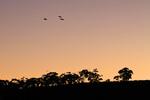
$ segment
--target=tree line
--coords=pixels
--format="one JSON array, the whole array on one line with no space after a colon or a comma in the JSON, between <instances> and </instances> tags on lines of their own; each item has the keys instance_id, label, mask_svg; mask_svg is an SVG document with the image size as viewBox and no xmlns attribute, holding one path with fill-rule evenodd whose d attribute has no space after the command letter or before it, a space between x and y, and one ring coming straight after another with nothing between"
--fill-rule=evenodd
<instances>
[{"instance_id":1,"label":"tree line","mask_svg":"<svg viewBox=\"0 0 150 100\"><path fill-rule=\"evenodd\" d=\"M23 77L20 79L18 79L14 78L10 80L12 81L6 80L0 80L0 89L21 89L35 87L45 87L56 86L60 86L70 84L75 84L88 82L91 83L95 83L102 82L100 81L104 79L102 77L103 75L98 74L98 70L96 69L95 69L92 71L86 70L88 69L84 69L82 70L77 73L75 73L67 72L60 75L59 76L57 72L50 72L46 74L42 75L42 77L36 78L32 77L34 78L27 78ZM127 81L132 78L133 71L128 69L127 67L124 68L118 71L119 75L118 75L113 78L117 80L121 79L123 81ZM108 79L107 81L109 82Z\"/></svg>"}]
</instances>

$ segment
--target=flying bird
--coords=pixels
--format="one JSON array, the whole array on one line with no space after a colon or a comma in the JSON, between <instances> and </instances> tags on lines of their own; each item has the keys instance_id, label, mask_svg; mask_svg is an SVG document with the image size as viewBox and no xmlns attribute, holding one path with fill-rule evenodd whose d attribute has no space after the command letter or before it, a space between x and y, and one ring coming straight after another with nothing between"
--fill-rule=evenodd
<instances>
[{"instance_id":1,"label":"flying bird","mask_svg":"<svg viewBox=\"0 0 150 100\"><path fill-rule=\"evenodd\" d=\"M44 18L44 20L47 20L47 18Z\"/></svg>"},{"instance_id":2,"label":"flying bird","mask_svg":"<svg viewBox=\"0 0 150 100\"><path fill-rule=\"evenodd\" d=\"M63 16L57 16L61 19L59 20L65 20L61 17Z\"/></svg>"}]
</instances>

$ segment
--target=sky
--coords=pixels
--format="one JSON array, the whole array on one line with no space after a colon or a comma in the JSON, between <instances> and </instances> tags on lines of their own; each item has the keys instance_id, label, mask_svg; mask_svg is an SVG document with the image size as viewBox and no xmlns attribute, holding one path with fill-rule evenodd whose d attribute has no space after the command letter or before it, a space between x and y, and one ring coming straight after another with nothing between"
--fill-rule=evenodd
<instances>
[{"instance_id":1,"label":"sky","mask_svg":"<svg viewBox=\"0 0 150 100\"><path fill-rule=\"evenodd\" d=\"M60 74L67 72L77 73L83 69L87 69L91 71L96 68L98 69L99 73L103 75L103 80L109 79L112 80L115 75L118 75L118 71L123 68L127 67L131 70L133 70L132 80L150 80L150 11L150 0L0 0L0 79L9 79L16 78L21 79L23 76L28 78L35 77L40 77L48 72L57 72ZM61 16L65 19L60 21L58 16ZM47 18L49 20L43 20L43 18Z\"/></svg>"}]
</instances>

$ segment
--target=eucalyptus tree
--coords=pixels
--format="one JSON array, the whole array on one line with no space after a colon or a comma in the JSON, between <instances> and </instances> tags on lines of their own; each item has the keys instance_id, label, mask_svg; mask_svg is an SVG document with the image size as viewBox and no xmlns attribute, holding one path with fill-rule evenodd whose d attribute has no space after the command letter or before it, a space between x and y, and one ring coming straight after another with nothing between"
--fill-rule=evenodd
<instances>
[{"instance_id":1,"label":"eucalyptus tree","mask_svg":"<svg viewBox=\"0 0 150 100\"><path fill-rule=\"evenodd\" d=\"M70 84L74 84L79 83L79 79L78 81L79 77L80 76L76 74L76 73L67 72L60 75L60 81L62 84L63 85Z\"/></svg>"},{"instance_id":2,"label":"eucalyptus tree","mask_svg":"<svg viewBox=\"0 0 150 100\"><path fill-rule=\"evenodd\" d=\"M88 79L90 82L91 83L97 83L101 81L102 80L104 79L101 78L103 75L98 74L98 70L96 69L95 69L91 72L89 72L89 76Z\"/></svg>"},{"instance_id":3,"label":"eucalyptus tree","mask_svg":"<svg viewBox=\"0 0 150 100\"><path fill-rule=\"evenodd\" d=\"M55 86L59 84L59 78L58 73L54 72L51 72L47 73L47 74L42 76L43 84L45 86Z\"/></svg>"},{"instance_id":4,"label":"eucalyptus tree","mask_svg":"<svg viewBox=\"0 0 150 100\"><path fill-rule=\"evenodd\" d=\"M117 80L122 79L122 81L130 81L128 80L132 78L133 71L132 70L128 70L130 69L126 67L118 71L119 75L118 75L113 78Z\"/></svg>"},{"instance_id":5,"label":"eucalyptus tree","mask_svg":"<svg viewBox=\"0 0 150 100\"><path fill-rule=\"evenodd\" d=\"M13 78L9 83L9 88L14 88L19 89L20 85L19 82L20 84L20 80L15 78Z\"/></svg>"},{"instance_id":6,"label":"eucalyptus tree","mask_svg":"<svg viewBox=\"0 0 150 100\"><path fill-rule=\"evenodd\" d=\"M0 80L0 88L8 88L9 84L9 81L7 80Z\"/></svg>"},{"instance_id":7,"label":"eucalyptus tree","mask_svg":"<svg viewBox=\"0 0 150 100\"><path fill-rule=\"evenodd\" d=\"M79 71L80 79L80 83L84 83L87 78L89 77L89 73L91 73L86 69L81 70L83 71Z\"/></svg>"},{"instance_id":8,"label":"eucalyptus tree","mask_svg":"<svg viewBox=\"0 0 150 100\"><path fill-rule=\"evenodd\" d=\"M92 70L94 71L89 71L86 69L85 69L79 72L80 78L80 83L86 82L85 81L86 79L91 83L101 82L99 81L104 79L101 78L103 75L98 74L98 70L96 69Z\"/></svg>"},{"instance_id":9,"label":"eucalyptus tree","mask_svg":"<svg viewBox=\"0 0 150 100\"><path fill-rule=\"evenodd\" d=\"M37 85L36 86L37 82L37 78L33 78L35 77L31 78L30 78L26 80L26 86L27 88L36 87Z\"/></svg>"}]
</instances>

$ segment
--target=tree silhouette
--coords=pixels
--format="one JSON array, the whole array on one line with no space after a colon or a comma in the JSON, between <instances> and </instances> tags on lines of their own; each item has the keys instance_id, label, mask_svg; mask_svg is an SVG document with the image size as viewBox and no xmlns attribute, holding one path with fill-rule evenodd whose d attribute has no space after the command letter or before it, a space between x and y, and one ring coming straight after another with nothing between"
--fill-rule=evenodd
<instances>
[{"instance_id":1,"label":"tree silhouette","mask_svg":"<svg viewBox=\"0 0 150 100\"><path fill-rule=\"evenodd\" d=\"M38 86L36 85L37 83L37 78L33 78L35 77L28 79L26 81L27 88L34 87Z\"/></svg>"},{"instance_id":2,"label":"tree silhouette","mask_svg":"<svg viewBox=\"0 0 150 100\"><path fill-rule=\"evenodd\" d=\"M0 88L22 89L26 88L37 87L43 87L58 86L62 85L71 84L84 83L85 81L86 80L91 83L95 83L100 82L101 79L102 81L102 75L100 75L99 76L98 71L99 70L95 69L92 71L88 71L87 69L83 69L81 72L80 70L78 74L69 72L64 73L59 76L57 72L50 72L46 74L42 75L42 77L37 78L33 77L31 78L27 78L23 77L20 79L13 78L11 81L5 80L0 80Z\"/></svg>"},{"instance_id":3,"label":"tree silhouette","mask_svg":"<svg viewBox=\"0 0 150 100\"><path fill-rule=\"evenodd\" d=\"M23 77L18 81L19 83L19 88L21 89L25 87L26 81L27 78Z\"/></svg>"},{"instance_id":4,"label":"tree silhouette","mask_svg":"<svg viewBox=\"0 0 150 100\"><path fill-rule=\"evenodd\" d=\"M119 81L120 77L121 79L120 75L116 76L113 78Z\"/></svg>"},{"instance_id":5,"label":"tree silhouette","mask_svg":"<svg viewBox=\"0 0 150 100\"><path fill-rule=\"evenodd\" d=\"M37 86L38 87L42 87L43 85L42 86L43 81L41 77L39 78L37 78L37 84L36 82Z\"/></svg>"},{"instance_id":6,"label":"tree silhouette","mask_svg":"<svg viewBox=\"0 0 150 100\"><path fill-rule=\"evenodd\" d=\"M89 77L89 73L91 73L86 69L81 70L83 71L79 71L80 77L80 83L82 83Z\"/></svg>"},{"instance_id":7,"label":"tree silhouette","mask_svg":"<svg viewBox=\"0 0 150 100\"><path fill-rule=\"evenodd\" d=\"M81 83L82 82L83 82L87 79L90 83L94 83L101 82L99 81L104 79L100 78L103 76L98 74L98 70L96 69L95 68L92 72L87 70L88 69L85 69L79 72L80 76Z\"/></svg>"},{"instance_id":8,"label":"tree silhouette","mask_svg":"<svg viewBox=\"0 0 150 100\"><path fill-rule=\"evenodd\" d=\"M74 84L79 82L79 76L75 73L72 74L71 72L68 72L61 74L60 77L61 82L63 85L68 84Z\"/></svg>"},{"instance_id":9,"label":"tree silhouette","mask_svg":"<svg viewBox=\"0 0 150 100\"><path fill-rule=\"evenodd\" d=\"M132 70L128 70L130 69L126 67L118 71L119 75L115 76L114 79L119 80L120 77L122 80L123 81L127 81L133 77L131 77L133 73L133 71Z\"/></svg>"},{"instance_id":10,"label":"tree silhouette","mask_svg":"<svg viewBox=\"0 0 150 100\"><path fill-rule=\"evenodd\" d=\"M13 78L9 83L9 87L11 88L15 88L19 89L20 85L20 80L15 78Z\"/></svg>"},{"instance_id":11,"label":"tree silhouette","mask_svg":"<svg viewBox=\"0 0 150 100\"><path fill-rule=\"evenodd\" d=\"M59 84L59 78L58 73L54 72L51 72L47 73L47 74L42 76L42 79L45 86L55 86Z\"/></svg>"},{"instance_id":12,"label":"tree silhouette","mask_svg":"<svg viewBox=\"0 0 150 100\"><path fill-rule=\"evenodd\" d=\"M89 83L96 83L101 82L99 81L104 79L100 78L104 75L99 75L98 72L97 68L96 70L95 68L93 71L89 73L89 78L87 79L91 82Z\"/></svg>"},{"instance_id":13,"label":"tree silhouette","mask_svg":"<svg viewBox=\"0 0 150 100\"><path fill-rule=\"evenodd\" d=\"M0 80L0 88L7 88L9 85L9 81L7 80Z\"/></svg>"},{"instance_id":14,"label":"tree silhouette","mask_svg":"<svg viewBox=\"0 0 150 100\"><path fill-rule=\"evenodd\" d=\"M126 67L118 71L118 75L113 78L117 80L128 81L130 82L114 82L109 79L103 82L101 82L102 78L103 75L99 74L97 69L94 69L91 71L84 69L80 71L76 74L76 73L69 72L63 73L59 75L58 74L57 72L49 72L45 74L40 77L36 78L35 77L29 78L21 77L23 78L19 79L14 78L9 81L10 80L0 80L0 98L2 95L2 99L5 100L15 99L16 100L25 100L29 99L31 100L48 99L46 98L58 100L63 99L69 100L72 99L72 100L79 99L97 99L97 97L107 97L106 99L113 99L117 100L121 99L125 100L130 99L128 98L133 99L141 97L142 92L143 94L141 99L146 99L142 97L149 97L148 91L144 91L150 89L150 82L149 80L143 81L129 81L132 77L133 73L133 71ZM101 90L98 93L97 90ZM62 86L65 85L67 86Z\"/></svg>"}]
</instances>

